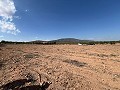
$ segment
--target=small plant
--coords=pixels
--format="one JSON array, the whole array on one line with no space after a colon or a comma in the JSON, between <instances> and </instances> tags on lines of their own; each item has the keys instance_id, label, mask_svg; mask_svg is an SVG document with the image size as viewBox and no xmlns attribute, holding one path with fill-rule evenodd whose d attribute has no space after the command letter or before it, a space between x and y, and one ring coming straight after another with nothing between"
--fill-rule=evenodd
<instances>
[{"instance_id":1,"label":"small plant","mask_svg":"<svg viewBox=\"0 0 120 90\"><path fill-rule=\"evenodd\" d=\"M33 54L28 54L24 55L24 58L33 58L34 57Z\"/></svg>"},{"instance_id":2,"label":"small plant","mask_svg":"<svg viewBox=\"0 0 120 90\"><path fill-rule=\"evenodd\" d=\"M110 54L110 56L114 56L112 57L118 56L114 54Z\"/></svg>"},{"instance_id":3,"label":"small plant","mask_svg":"<svg viewBox=\"0 0 120 90\"><path fill-rule=\"evenodd\" d=\"M6 45L1 43L0 42L0 47L4 47Z\"/></svg>"},{"instance_id":4,"label":"small plant","mask_svg":"<svg viewBox=\"0 0 120 90\"><path fill-rule=\"evenodd\" d=\"M24 58L29 59L34 58L38 58L40 56L38 54L34 54L30 53L25 55L24 54Z\"/></svg>"},{"instance_id":5,"label":"small plant","mask_svg":"<svg viewBox=\"0 0 120 90\"><path fill-rule=\"evenodd\" d=\"M66 60L63 62L69 63L78 67L82 67L86 65L87 64L83 62L79 62L75 60Z\"/></svg>"},{"instance_id":6,"label":"small plant","mask_svg":"<svg viewBox=\"0 0 120 90\"><path fill-rule=\"evenodd\" d=\"M113 60L113 61L120 62L120 60L116 59L117 60Z\"/></svg>"},{"instance_id":7,"label":"small plant","mask_svg":"<svg viewBox=\"0 0 120 90\"><path fill-rule=\"evenodd\" d=\"M103 57L108 57L108 55L103 54L99 54L96 56Z\"/></svg>"},{"instance_id":8,"label":"small plant","mask_svg":"<svg viewBox=\"0 0 120 90\"><path fill-rule=\"evenodd\" d=\"M0 68L1 70L4 65L4 62L0 61Z\"/></svg>"}]
</instances>

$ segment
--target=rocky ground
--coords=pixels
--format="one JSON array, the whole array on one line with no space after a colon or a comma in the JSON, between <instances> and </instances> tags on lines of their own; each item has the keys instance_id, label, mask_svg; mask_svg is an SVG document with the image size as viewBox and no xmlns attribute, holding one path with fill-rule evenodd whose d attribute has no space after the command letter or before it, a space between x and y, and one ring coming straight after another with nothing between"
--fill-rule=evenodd
<instances>
[{"instance_id":1,"label":"rocky ground","mask_svg":"<svg viewBox=\"0 0 120 90\"><path fill-rule=\"evenodd\" d=\"M41 82L46 81L51 81L52 83L47 90L120 90L120 45L91 45L87 46L69 45L22 45L18 44L20 45L1 45L0 48L0 86L4 85L12 81L21 79L25 79L26 77L31 78L35 80L34 82L28 83L24 86L37 85L41 84L40 83L40 79L39 74L41 75Z\"/></svg>"}]
</instances>

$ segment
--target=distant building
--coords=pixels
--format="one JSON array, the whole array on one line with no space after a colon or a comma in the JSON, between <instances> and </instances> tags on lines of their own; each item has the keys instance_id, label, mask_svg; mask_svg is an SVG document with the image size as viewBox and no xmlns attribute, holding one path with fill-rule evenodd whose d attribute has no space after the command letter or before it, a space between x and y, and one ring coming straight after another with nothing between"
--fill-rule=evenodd
<instances>
[{"instance_id":1,"label":"distant building","mask_svg":"<svg viewBox=\"0 0 120 90\"><path fill-rule=\"evenodd\" d=\"M78 45L82 46L81 45L83 44L78 43Z\"/></svg>"}]
</instances>

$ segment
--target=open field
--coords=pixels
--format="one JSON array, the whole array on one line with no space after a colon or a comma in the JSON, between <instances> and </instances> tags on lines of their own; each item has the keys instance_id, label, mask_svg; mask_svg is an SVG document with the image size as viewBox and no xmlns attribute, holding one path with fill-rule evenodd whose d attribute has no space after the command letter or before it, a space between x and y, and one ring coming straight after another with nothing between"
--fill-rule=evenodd
<instances>
[{"instance_id":1,"label":"open field","mask_svg":"<svg viewBox=\"0 0 120 90\"><path fill-rule=\"evenodd\" d=\"M35 85L39 84L39 77L36 71L40 73L42 77L41 79L46 81L48 80L52 82L53 83L49 86L48 90L120 90L120 45L91 45L87 46L69 45L31 45L20 44L16 45L9 45L1 46L0 49L0 86L14 80L26 78L24 77L27 76L31 78L33 78L37 81L27 84L30 85L35 84Z\"/></svg>"}]
</instances>

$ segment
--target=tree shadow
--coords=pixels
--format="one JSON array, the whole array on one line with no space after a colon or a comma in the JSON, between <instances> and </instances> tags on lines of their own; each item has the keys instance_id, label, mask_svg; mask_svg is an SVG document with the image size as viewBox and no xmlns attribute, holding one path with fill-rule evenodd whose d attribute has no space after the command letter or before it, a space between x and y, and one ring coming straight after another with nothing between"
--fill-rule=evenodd
<instances>
[{"instance_id":1,"label":"tree shadow","mask_svg":"<svg viewBox=\"0 0 120 90\"><path fill-rule=\"evenodd\" d=\"M46 90L50 85L51 84L53 83L49 82L43 82L42 85L33 85L20 88L19 90Z\"/></svg>"},{"instance_id":2,"label":"tree shadow","mask_svg":"<svg viewBox=\"0 0 120 90\"><path fill-rule=\"evenodd\" d=\"M16 80L8 83L4 85L0 86L0 90L2 87L2 90L46 90L50 85L51 84L53 83L49 82L44 82L40 85L35 85L25 86L25 84L31 82L35 80L31 79L18 79L20 80Z\"/></svg>"},{"instance_id":3,"label":"tree shadow","mask_svg":"<svg viewBox=\"0 0 120 90\"><path fill-rule=\"evenodd\" d=\"M3 90L11 90L9 89L15 90L13 89L18 88L24 85L29 82L34 81L31 79L18 79L20 80L16 80L8 83L1 86L0 87L1 88L3 88Z\"/></svg>"}]
</instances>

